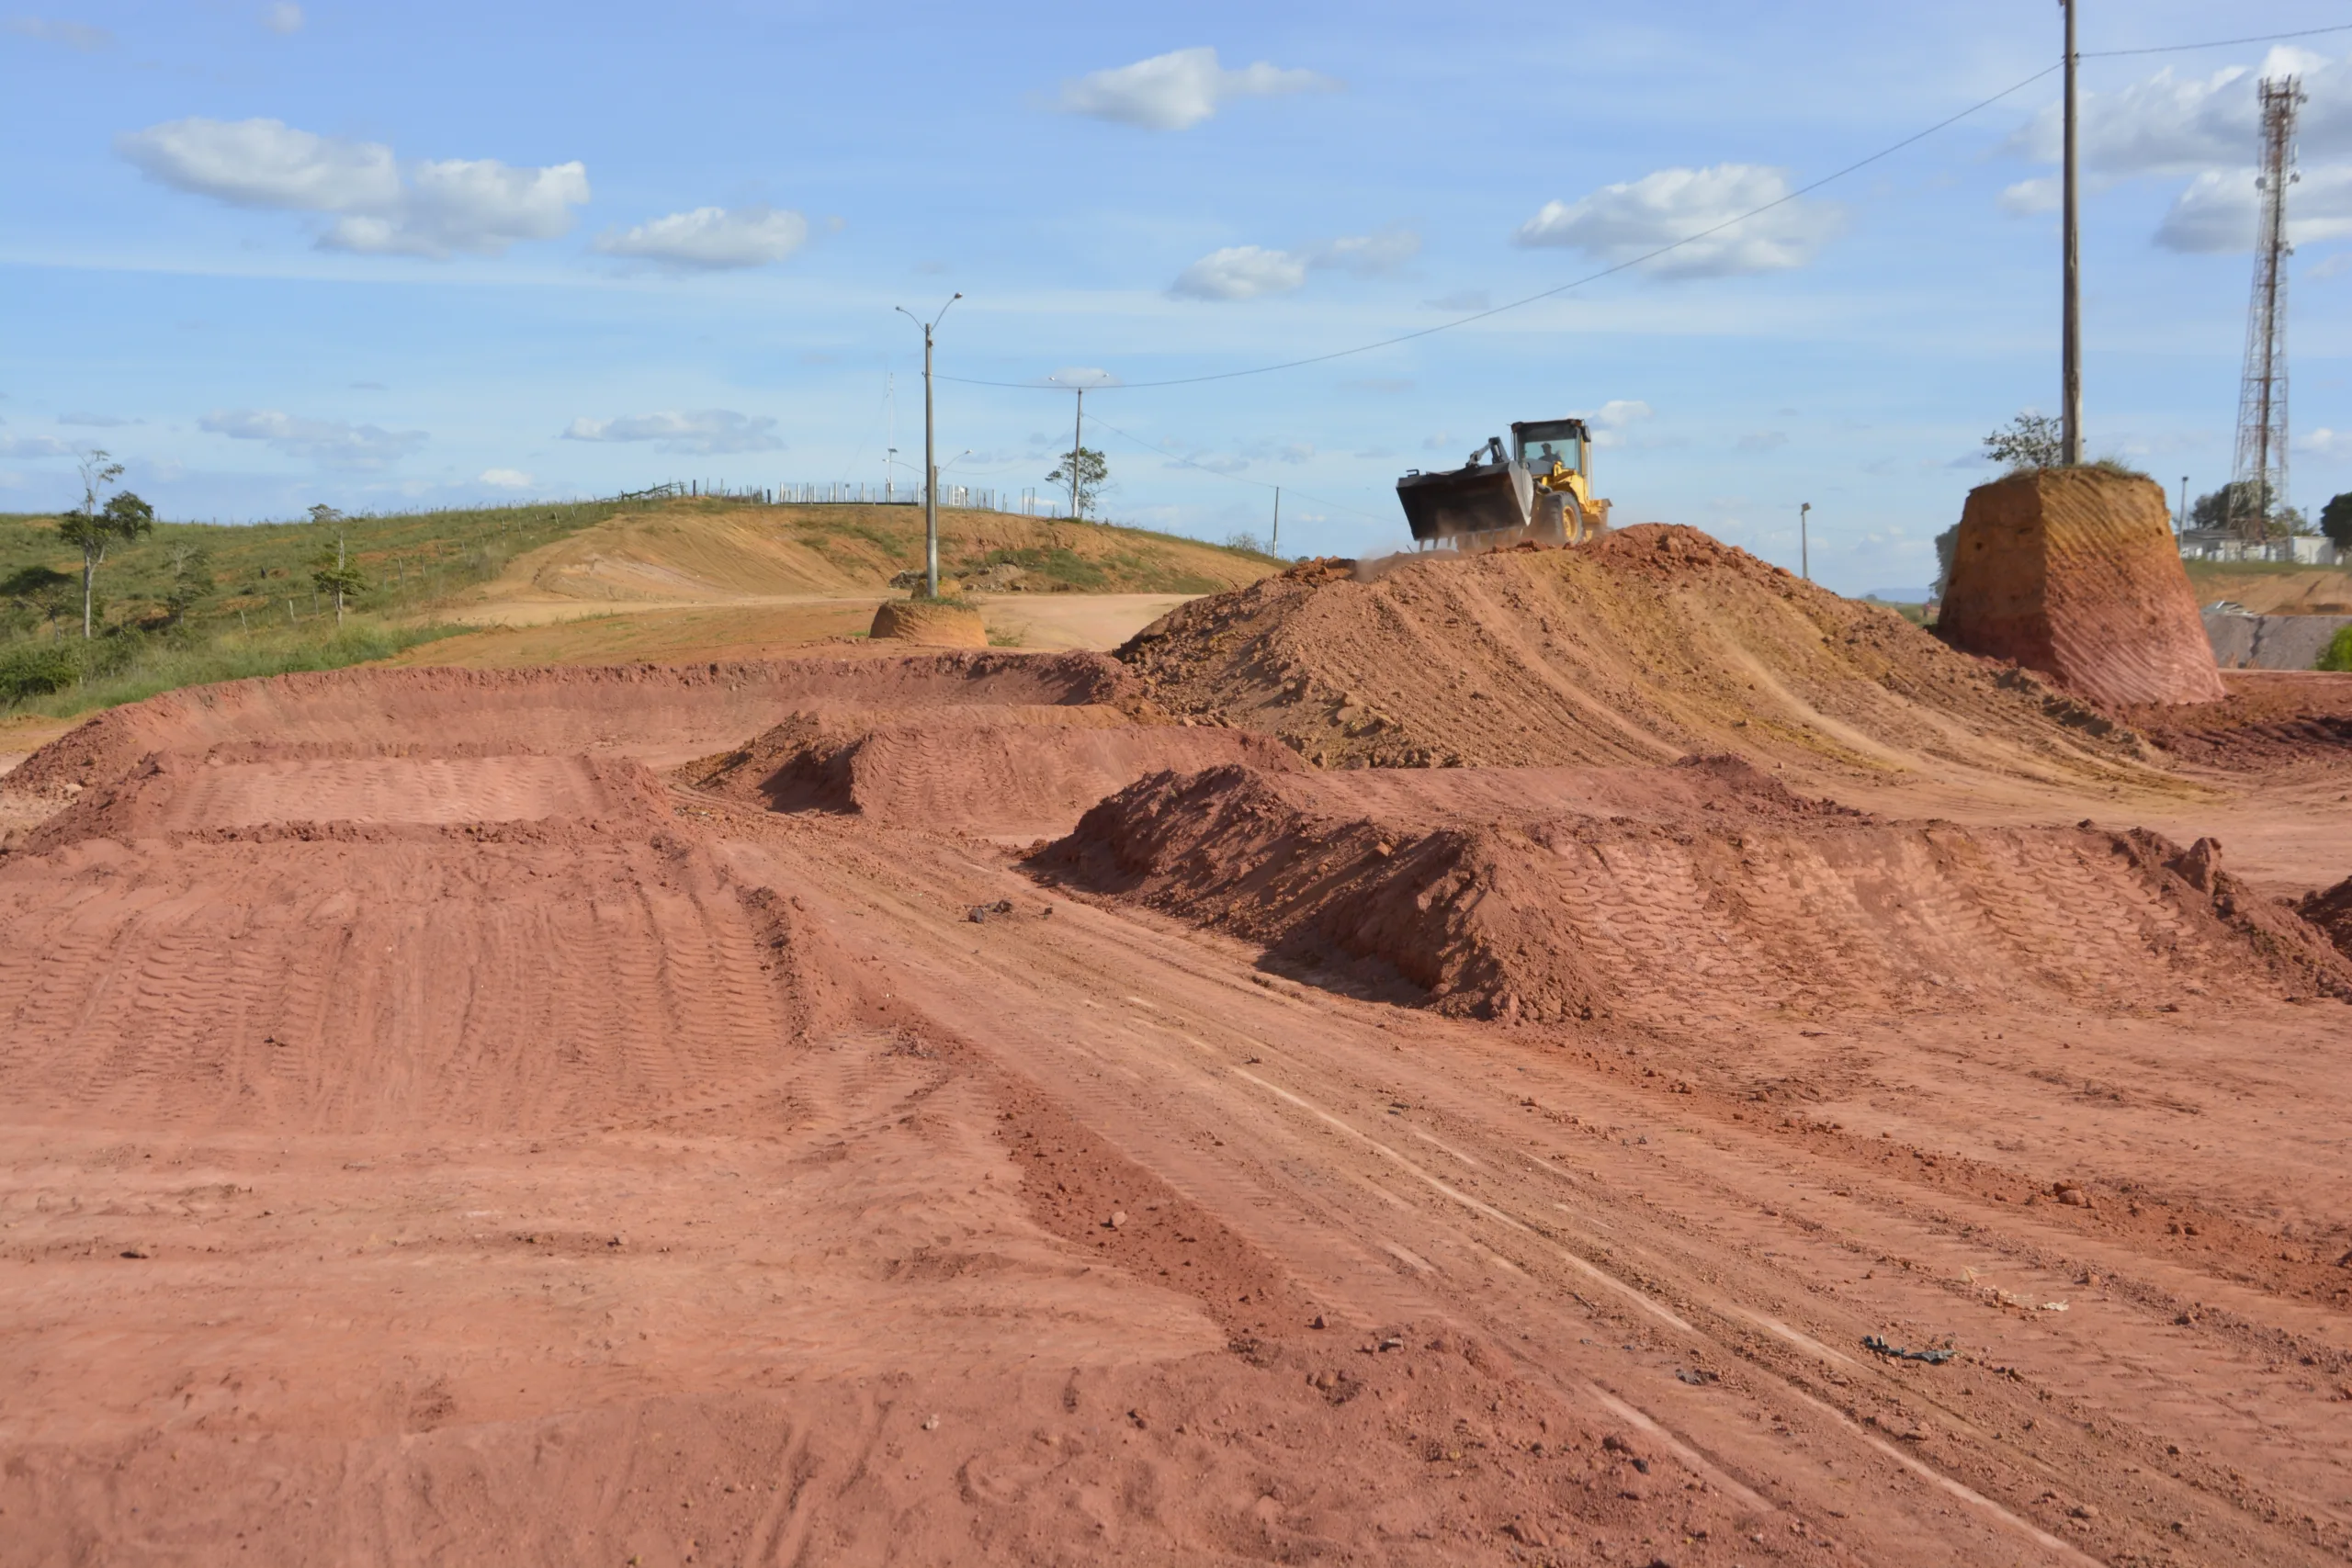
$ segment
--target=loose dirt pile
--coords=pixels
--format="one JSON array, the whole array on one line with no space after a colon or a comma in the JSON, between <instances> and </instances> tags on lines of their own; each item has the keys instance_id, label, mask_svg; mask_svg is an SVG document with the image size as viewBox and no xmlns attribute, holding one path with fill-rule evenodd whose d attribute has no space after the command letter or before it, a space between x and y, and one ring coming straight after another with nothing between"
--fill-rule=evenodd
<instances>
[{"instance_id":1,"label":"loose dirt pile","mask_svg":"<svg viewBox=\"0 0 2352 1568\"><path fill-rule=\"evenodd\" d=\"M2218 847L2203 840L2188 852L2154 835L2081 828L1991 829L1881 820L1793 796L1742 762L1724 759L1660 771L1268 775L1239 767L1146 779L1093 809L1037 863L1073 880L1261 942L1290 960L1371 977L1399 976L1449 1012L1538 1021L1618 1016L1665 1022L1782 1010L1808 1016L2044 1001L2080 1007L2135 1006L2193 986L2202 992L2352 996L2352 967L2292 911L2252 895L2218 868Z\"/></svg>"},{"instance_id":2,"label":"loose dirt pile","mask_svg":"<svg viewBox=\"0 0 2352 1568\"><path fill-rule=\"evenodd\" d=\"M1938 627L1953 646L2049 673L2069 689L2102 705L2216 702L2225 694L2168 519L2164 493L2153 479L2078 467L2012 475L1972 491L1964 509Z\"/></svg>"},{"instance_id":3,"label":"loose dirt pile","mask_svg":"<svg viewBox=\"0 0 2352 1568\"><path fill-rule=\"evenodd\" d=\"M2243 773L2271 772L2292 766L2326 771L2352 762L2352 674L2312 671L2231 671L2222 674L2227 694L2222 702L2194 705L2154 705L2120 709L2120 716L2179 761Z\"/></svg>"},{"instance_id":4,"label":"loose dirt pile","mask_svg":"<svg viewBox=\"0 0 2352 1568\"><path fill-rule=\"evenodd\" d=\"M1730 752L1824 776L1982 773L2083 783L2162 784L2143 762L2135 741L2106 718L2025 677L1951 650L1892 612L1843 599L1688 528L1643 524L1581 548L1397 560L1377 574L1345 562L1315 562L1238 591L1193 602L1148 629L1119 651L1150 696L1172 711L1277 734L1324 766L1657 765L1691 754Z\"/></svg>"},{"instance_id":5,"label":"loose dirt pile","mask_svg":"<svg viewBox=\"0 0 2352 1568\"><path fill-rule=\"evenodd\" d=\"M1065 834L1088 807L1148 774L1241 762L1268 771L1295 771L1304 766L1277 740L1244 732L1139 722L1110 705L1004 705L952 710L825 707L798 711L741 749L684 766L677 777L695 788L775 810L840 812L890 825L1027 839Z\"/></svg>"},{"instance_id":6,"label":"loose dirt pile","mask_svg":"<svg viewBox=\"0 0 2352 1568\"><path fill-rule=\"evenodd\" d=\"M868 633L872 637L941 647L982 648L988 647L988 630L978 609L959 605L919 601L892 601L885 602L876 612Z\"/></svg>"}]
</instances>

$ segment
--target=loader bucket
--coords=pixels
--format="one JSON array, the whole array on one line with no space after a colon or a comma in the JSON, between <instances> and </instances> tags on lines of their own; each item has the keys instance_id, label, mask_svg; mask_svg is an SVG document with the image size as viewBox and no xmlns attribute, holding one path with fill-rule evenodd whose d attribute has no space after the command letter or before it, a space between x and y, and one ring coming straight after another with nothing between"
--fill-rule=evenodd
<instances>
[{"instance_id":1,"label":"loader bucket","mask_svg":"<svg viewBox=\"0 0 2352 1568\"><path fill-rule=\"evenodd\" d=\"M1408 475L1397 480L1397 493L1414 538L1422 541L1522 529L1528 525L1534 495L1532 480L1526 468L1515 462L1508 464L1476 465L1455 470Z\"/></svg>"}]
</instances>

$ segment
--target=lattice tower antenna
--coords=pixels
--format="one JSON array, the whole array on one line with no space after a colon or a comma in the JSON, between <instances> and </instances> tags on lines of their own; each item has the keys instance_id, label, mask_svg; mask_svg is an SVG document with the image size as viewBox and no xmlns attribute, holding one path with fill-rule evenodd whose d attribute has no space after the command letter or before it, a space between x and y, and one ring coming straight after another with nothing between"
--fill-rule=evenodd
<instances>
[{"instance_id":1,"label":"lattice tower antenna","mask_svg":"<svg viewBox=\"0 0 2352 1568\"><path fill-rule=\"evenodd\" d=\"M2265 540L2268 519L2286 508L2288 492L2289 385L2287 350L2287 239L2286 205L2288 187L2296 181L2292 136L2297 109L2306 99L2296 75L2263 80L2259 85L2263 144L2258 187L2261 198L2232 483L2227 492L2228 526L2245 541Z\"/></svg>"}]
</instances>

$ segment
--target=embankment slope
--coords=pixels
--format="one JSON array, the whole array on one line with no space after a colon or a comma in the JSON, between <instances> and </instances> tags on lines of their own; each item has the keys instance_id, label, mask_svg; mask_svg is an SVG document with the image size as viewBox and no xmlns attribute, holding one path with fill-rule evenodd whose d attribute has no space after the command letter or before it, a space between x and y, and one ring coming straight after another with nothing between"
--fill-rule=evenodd
<instances>
[{"instance_id":1,"label":"embankment slope","mask_svg":"<svg viewBox=\"0 0 2352 1568\"><path fill-rule=\"evenodd\" d=\"M1151 697L1170 710L1278 734L1327 766L1665 764L1689 754L1727 752L1828 778L1970 774L2073 784L2164 785L2129 734L2030 678L1952 650L1891 611L1841 598L1688 527L1643 524L1577 549L1399 558L1362 570L1354 563L1314 562L1238 591L1194 601L1146 629L1119 651Z\"/></svg>"}]
</instances>

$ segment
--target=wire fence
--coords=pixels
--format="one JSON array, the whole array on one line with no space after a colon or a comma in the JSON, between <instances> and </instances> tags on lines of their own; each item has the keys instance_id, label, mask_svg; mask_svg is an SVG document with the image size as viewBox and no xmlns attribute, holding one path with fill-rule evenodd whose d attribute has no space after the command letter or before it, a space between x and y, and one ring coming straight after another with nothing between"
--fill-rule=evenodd
<instances>
[{"instance_id":1,"label":"wire fence","mask_svg":"<svg viewBox=\"0 0 2352 1568\"><path fill-rule=\"evenodd\" d=\"M921 485L874 484L839 480L812 483L784 483L773 486L738 486L717 481L673 481L614 498L625 502L672 498L715 498L735 500L752 504L786 505L841 504L921 506L925 501ZM1057 519L1068 516L1067 502L1057 502L1030 486L1017 491L987 487L944 484L940 487L939 505L947 508L997 512L1036 518Z\"/></svg>"}]
</instances>

